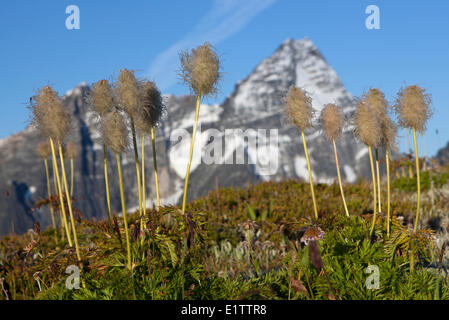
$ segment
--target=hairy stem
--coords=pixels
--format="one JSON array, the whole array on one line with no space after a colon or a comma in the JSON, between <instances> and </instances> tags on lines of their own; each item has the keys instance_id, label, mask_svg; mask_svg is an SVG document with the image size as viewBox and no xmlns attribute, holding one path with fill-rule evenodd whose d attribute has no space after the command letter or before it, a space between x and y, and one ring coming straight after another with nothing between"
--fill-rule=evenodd
<instances>
[{"instance_id":1,"label":"hairy stem","mask_svg":"<svg viewBox=\"0 0 449 320\"><path fill-rule=\"evenodd\" d=\"M417 180L417 202L416 217L414 227L414 232L418 231L417 230L418 223L420 212L420 178L419 161L417 145L416 132L416 130L413 126L413 137L414 141L415 157L416 172Z\"/></svg>"},{"instance_id":2,"label":"hairy stem","mask_svg":"<svg viewBox=\"0 0 449 320\"><path fill-rule=\"evenodd\" d=\"M186 204L187 191L189 178L191 163L193 154L194 144L197 127L201 98L201 93L198 93L197 100L196 108L195 121L193 129L191 144L190 149L189 161L188 163L185 181L183 200L182 209L182 214L185 214Z\"/></svg>"},{"instance_id":3,"label":"hairy stem","mask_svg":"<svg viewBox=\"0 0 449 320\"><path fill-rule=\"evenodd\" d=\"M60 202L60 210L62 214L63 222L65 229L68 241L70 247L73 247L69 229L65 212L65 206L64 202L63 195L59 173L56 157L54 143L52 138L50 136L50 143L52 151L53 167L55 170L57 183Z\"/></svg>"},{"instance_id":4,"label":"hairy stem","mask_svg":"<svg viewBox=\"0 0 449 320\"><path fill-rule=\"evenodd\" d=\"M377 190L378 196L377 194L378 206L378 211L379 213L382 212L381 207L381 196L380 177L379 160L378 153L378 149L376 148L375 152L376 160L376 164L377 182Z\"/></svg>"},{"instance_id":5,"label":"hairy stem","mask_svg":"<svg viewBox=\"0 0 449 320\"><path fill-rule=\"evenodd\" d=\"M154 173L156 189L157 205L157 211L159 211L160 204L159 187L158 181L157 166L156 150L155 145L155 140L154 127L155 126L151 125L151 135L152 141L153 157Z\"/></svg>"},{"instance_id":6,"label":"hairy stem","mask_svg":"<svg viewBox=\"0 0 449 320\"><path fill-rule=\"evenodd\" d=\"M71 171L71 180L70 193L70 197L74 196L73 195L74 176L74 159L72 158L70 159Z\"/></svg>"},{"instance_id":7,"label":"hairy stem","mask_svg":"<svg viewBox=\"0 0 449 320\"><path fill-rule=\"evenodd\" d=\"M142 163L141 167L142 177L142 184L143 204L143 214L141 218L140 227L141 231L145 230L144 229L144 222L143 224L146 214L146 191L145 174L144 145L144 140L145 140L143 132L142 131L141 144L141 153ZM143 242L143 237L142 240Z\"/></svg>"},{"instance_id":8,"label":"hairy stem","mask_svg":"<svg viewBox=\"0 0 449 320\"><path fill-rule=\"evenodd\" d=\"M389 152L387 147L386 152L386 161L387 181L387 237L389 237L390 233L390 209L391 211L390 202L390 180L389 161Z\"/></svg>"},{"instance_id":9,"label":"hairy stem","mask_svg":"<svg viewBox=\"0 0 449 320\"><path fill-rule=\"evenodd\" d=\"M318 215L314 190L312 178L312 174L310 164L309 156L308 154L306 142L304 132L305 131L301 130L301 134L303 142L304 150L306 156L308 171L309 176L309 180L311 192L313 203L315 219L318 220Z\"/></svg>"},{"instance_id":10,"label":"hairy stem","mask_svg":"<svg viewBox=\"0 0 449 320\"><path fill-rule=\"evenodd\" d=\"M374 166L372 150L370 146L369 147L368 145L371 168L372 175L373 191L373 217L372 224L369 235L371 237L374 231L376 219L377 217L377 204L376 179Z\"/></svg>"},{"instance_id":11,"label":"hairy stem","mask_svg":"<svg viewBox=\"0 0 449 320\"><path fill-rule=\"evenodd\" d=\"M77 235L76 231L75 222L72 209L71 200L71 195L70 197L67 181L65 170L64 160L63 156L61 143L58 140L58 145L60 158L61 166L63 181L65 188L66 195L69 211L70 218L75 245L76 255L77 253L77 258L80 263L81 259L79 249Z\"/></svg>"},{"instance_id":12,"label":"hairy stem","mask_svg":"<svg viewBox=\"0 0 449 320\"><path fill-rule=\"evenodd\" d=\"M108 212L108 218L110 223L112 224L112 217L110 201L109 187L108 178L107 158L107 147L105 143L104 146L104 169L105 183L106 193Z\"/></svg>"},{"instance_id":13,"label":"hairy stem","mask_svg":"<svg viewBox=\"0 0 449 320\"><path fill-rule=\"evenodd\" d=\"M348 217L349 217L349 213L346 202L343 189L340 171L338 157L337 150L336 146L335 139L332 139L333 143L334 153L336 165L337 172L342 199L344 206L345 212L347 216Z\"/></svg>"},{"instance_id":14,"label":"hairy stem","mask_svg":"<svg viewBox=\"0 0 449 320\"><path fill-rule=\"evenodd\" d=\"M56 224L54 211L51 200L51 190L49 174L48 163L46 157L44 160L45 169L46 173L47 187L47 191L50 202L50 206L49 204L51 215L52 223L54 230L55 241L57 244L57 229Z\"/></svg>"},{"instance_id":15,"label":"hairy stem","mask_svg":"<svg viewBox=\"0 0 449 320\"><path fill-rule=\"evenodd\" d=\"M122 208L123 217L124 221L124 226L126 239L127 247L127 261L128 269L130 270L132 269L131 264L131 256L130 241L128 227L126 212L124 196L122 177L122 174L120 162L120 154L116 152L117 167L119 176L120 192Z\"/></svg>"},{"instance_id":16,"label":"hairy stem","mask_svg":"<svg viewBox=\"0 0 449 320\"><path fill-rule=\"evenodd\" d=\"M136 169L137 181L138 187L139 207L139 217L142 217L142 197L141 188L140 169L137 143L136 136L136 132L133 118L134 117L130 116L133 141L134 153L135 157Z\"/></svg>"}]
</instances>

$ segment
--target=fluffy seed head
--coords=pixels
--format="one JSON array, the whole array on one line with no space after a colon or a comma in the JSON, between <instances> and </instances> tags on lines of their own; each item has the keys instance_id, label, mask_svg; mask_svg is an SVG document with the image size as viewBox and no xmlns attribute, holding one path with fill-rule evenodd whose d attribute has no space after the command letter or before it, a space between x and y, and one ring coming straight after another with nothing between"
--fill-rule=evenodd
<instances>
[{"instance_id":1,"label":"fluffy seed head","mask_svg":"<svg viewBox=\"0 0 449 320\"><path fill-rule=\"evenodd\" d=\"M388 103L383 93L379 89L375 88L371 88L368 93L364 93L364 99L370 108L371 108L381 117L387 114L388 110Z\"/></svg>"},{"instance_id":2,"label":"fluffy seed head","mask_svg":"<svg viewBox=\"0 0 449 320\"><path fill-rule=\"evenodd\" d=\"M321 116L321 120L326 137L330 140L337 139L341 136L344 123L344 116L343 112L340 107L334 104L328 104L322 109Z\"/></svg>"},{"instance_id":3,"label":"fluffy seed head","mask_svg":"<svg viewBox=\"0 0 449 320\"><path fill-rule=\"evenodd\" d=\"M382 131L382 145L386 148L390 149L391 150L395 150L397 147L396 143L397 131L397 127L395 123L387 115L386 117L382 119L382 125L381 123Z\"/></svg>"},{"instance_id":4,"label":"fluffy seed head","mask_svg":"<svg viewBox=\"0 0 449 320\"><path fill-rule=\"evenodd\" d=\"M212 95L216 94L218 81L221 77L220 70L220 63L219 58L210 43L206 42L203 45L199 46L195 49L192 49L190 53L188 51L180 53L181 67L180 77L190 86L192 91L196 94L200 94L204 96Z\"/></svg>"},{"instance_id":5,"label":"fluffy seed head","mask_svg":"<svg viewBox=\"0 0 449 320\"><path fill-rule=\"evenodd\" d=\"M399 117L399 124L403 127L414 128L421 133L425 132L427 120L431 117L432 113L430 108L431 100L431 96L425 93L425 89L421 88L416 85L411 85L399 91L396 102L395 109Z\"/></svg>"},{"instance_id":6,"label":"fluffy seed head","mask_svg":"<svg viewBox=\"0 0 449 320\"><path fill-rule=\"evenodd\" d=\"M74 142L72 141L70 141L67 145L65 151L66 156L70 159L74 159L76 158L78 154L78 150Z\"/></svg>"},{"instance_id":7,"label":"fluffy seed head","mask_svg":"<svg viewBox=\"0 0 449 320\"><path fill-rule=\"evenodd\" d=\"M50 137L57 141L63 141L69 130L69 115L58 96L57 92L47 85L40 90L37 95L33 96L31 99L31 106L33 114L33 122L41 131L45 137Z\"/></svg>"},{"instance_id":8,"label":"fluffy seed head","mask_svg":"<svg viewBox=\"0 0 449 320\"><path fill-rule=\"evenodd\" d=\"M368 106L366 102L362 100L359 103L355 115L355 127L356 125L355 133L364 144L371 147L376 148L380 145L381 141L381 123L379 118L375 111Z\"/></svg>"},{"instance_id":9,"label":"fluffy seed head","mask_svg":"<svg viewBox=\"0 0 449 320\"><path fill-rule=\"evenodd\" d=\"M51 155L51 150L50 143L47 141L41 141L38 146L37 151L37 153L41 158L46 159Z\"/></svg>"},{"instance_id":10,"label":"fluffy seed head","mask_svg":"<svg viewBox=\"0 0 449 320\"><path fill-rule=\"evenodd\" d=\"M110 149L117 153L121 153L125 151L127 147L128 142L127 138L128 132L122 115L120 115L118 111L114 111L105 115L102 119L102 123L103 137L105 142Z\"/></svg>"},{"instance_id":11,"label":"fluffy seed head","mask_svg":"<svg viewBox=\"0 0 449 320\"><path fill-rule=\"evenodd\" d=\"M139 111L136 116L135 121L136 126L140 131L145 133L149 131L151 126L156 126L158 123L164 108L163 101L161 93L154 82L150 81L144 81L140 86L140 99L141 107Z\"/></svg>"},{"instance_id":12,"label":"fluffy seed head","mask_svg":"<svg viewBox=\"0 0 449 320\"><path fill-rule=\"evenodd\" d=\"M116 88L116 93L121 105L127 114L132 117L137 113L140 106L139 101L139 85L137 80L133 72L127 69L122 69L119 73Z\"/></svg>"},{"instance_id":13,"label":"fluffy seed head","mask_svg":"<svg viewBox=\"0 0 449 320\"><path fill-rule=\"evenodd\" d=\"M287 108L286 110L287 116L290 122L296 125L300 130L304 130L312 126L312 118L314 113L314 109L312 107L312 100L305 91L295 86L291 86L288 93L286 101Z\"/></svg>"},{"instance_id":14,"label":"fluffy seed head","mask_svg":"<svg viewBox=\"0 0 449 320\"><path fill-rule=\"evenodd\" d=\"M376 113L379 119L381 128L381 143L385 148L392 149L396 149L396 145L397 127L395 123L391 119L388 114L388 102L385 98L384 94L380 90L376 88L371 88L368 93L364 94L364 99L369 107Z\"/></svg>"},{"instance_id":15,"label":"fluffy seed head","mask_svg":"<svg viewBox=\"0 0 449 320\"><path fill-rule=\"evenodd\" d=\"M115 104L115 99L113 90L111 86L107 80L101 80L93 85L91 97L92 101L91 101L95 109L100 116L106 113L111 111Z\"/></svg>"}]
</instances>

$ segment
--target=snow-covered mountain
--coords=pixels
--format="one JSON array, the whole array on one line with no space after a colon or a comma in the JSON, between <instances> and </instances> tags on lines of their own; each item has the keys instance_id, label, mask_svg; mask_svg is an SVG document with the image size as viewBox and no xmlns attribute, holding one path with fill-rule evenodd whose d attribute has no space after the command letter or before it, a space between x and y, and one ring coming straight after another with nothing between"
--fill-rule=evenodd
<instances>
[{"instance_id":1,"label":"snow-covered mountain","mask_svg":"<svg viewBox=\"0 0 449 320\"><path fill-rule=\"evenodd\" d=\"M307 90L311 95L314 107L317 111L313 129L306 131L306 137L315 181L330 182L337 178L331 144L324 138L317 118L323 106L328 103L339 103L349 119L355 107L355 100L346 90L336 72L328 64L314 44L308 38L300 40L288 39L269 57L260 63L248 77L236 84L234 92L220 105L201 105L199 118L200 124L197 134L189 187L188 200L205 195L214 188L224 186L243 186L265 180L279 180L293 178L307 179L307 167L299 130L293 126L286 124L284 116L284 100L290 86L297 85ZM44 225L49 223L49 215L46 209L32 211L33 202L45 196L45 179L42 160L35 156L35 149L41 139L34 128L29 127L23 131L0 141L0 216L0 235L11 231L13 224L16 232L25 232L37 218ZM103 168L103 146L98 121L85 102L84 98L90 89L85 83L68 92L63 98L65 104L74 114L74 126L69 139L79 144L80 156L76 159L75 192L76 200L74 204L86 217L105 218L106 214ZM182 196L184 179L194 119L195 97L167 95L165 99L167 111L157 132L157 156L162 204L177 204ZM348 125L341 139L337 142L343 177L351 182L361 175L368 173L367 149L353 138L352 130ZM136 175L133 153L130 149L122 158L127 208L136 208L138 204ZM155 198L151 144L146 138L145 156L147 184L147 204L151 207ZM121 209L114 156L110 153L109 158L112 207L119 213Z\"/></svg>"}]
</instances>

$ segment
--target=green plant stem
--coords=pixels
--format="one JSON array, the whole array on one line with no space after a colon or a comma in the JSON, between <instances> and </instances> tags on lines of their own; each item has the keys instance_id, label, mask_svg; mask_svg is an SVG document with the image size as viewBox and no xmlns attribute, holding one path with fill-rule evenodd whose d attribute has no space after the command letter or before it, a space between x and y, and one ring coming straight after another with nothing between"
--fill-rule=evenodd
<instances>
[{"instance_id":1,"label":"green plant stem","mask_svg":"<svg viewBox=\"0 0 449 320\"><path fill-rule=\"evenodd\" d=\"M54 229L55 243L59 242L58 241L57 236L57 230L54 211L52 204L51 197L51 189L49 176L49 172L47 159L44 159L44 163L45 167L47 184L47 191L50 203L49 205L51 214L52 224Z\"/></svg>"},{"instance_id":2,"label":"green plant stem","mask_svg":"<svg viewBox=\"0 0 449 320\"><path fill-rule=\"evenodd\" d=\"M122 208L124 224L125 233L127 248L127 259L128 269L130 270L132 269L131 262L131 253L130 242L128 226L126 212L124 196L123 184L121 167L120 162L120 154L116 152L117 167L119 176L120 192Z\"/></svg>"},{"instance_id":3,"label":"green plant stem","mask_svg":"<svg viewBox=\"0 0 449 320\"><path fill-rule=\"evenodd\" d=\"M59 210L60 224L60 228L62 242L63 241L65 240L65 236L63 218L62 212L63 211ZM55 194L58 194L57 182L55 171L55 165L52 160L52 174L53 182L54 186Z\"/></svg>"},{"instance_id":4,"label":"green plant stem","mask_svg":"<svg viewBox=\"0 0 449 320\"><path fill-rule=\"evenodd\" d=\"M371 237L374 231L376 219L377 217L377 200L376 193L377 195L376 188L376 179L374 165L372 150L370 146L368 146L370 161L372 175L373 191L373 211L374 209L372 224L369 235Z\"/></svg>"},{"instance_id":5,"label":"green plant stem","mask_svg":"<svg viewBox=\"0 0 449 320\"><path fill-rule=\"evenodd\" d=\"M153 157L154 173L156 190L157 204L157 211L159 211L160 205L159 185L158 181L157 164L156 152L155 141L154 127L155 126L151 125L151 135L152 141Z\"/></svg>"},{"instance_id":6,"label":"green plant stem","mask_svg":"<svg viewBox=\"0 0 449 320\"><path fill-rule=\"evenodd\" d=\"M193 153L195 139L197 127L201 98L201 93L198 93L197 98L196 108L195 121L193 129L190 151L189 160L187 168L185 182L183 200L182 208L182 212L183 216L185 214L186 204L187 191L190 172L191 164Z\"/></svg>"},{"instance_id":7,"label":"green plant stem","mask_svg":"<svg viewBox=\"0 0 449 320\"><path fill-rule=\"evenodd\" d=\"M144 229L144 221L146 214L146 192L145 173L145 163L144 150L145 136L143 132L142 131L141 144L141 150L142 156L141 154L142 163L141 168L142 180L142 184L143 204L143 211L142 213L140 227L141 231L145 230ZM143 237L142 240L143 242Z\"/></svg>"},{"instance_id":8,"label":"green plant stem","mask_svg":"<svg viewBox=\"0 0 449 320\"><path fill-rule=\"evenodd\" d=\"M139 206L139 217L142 218L142 195L141 190L140 169L137 142L136 137L136 133L134 121L132 116L130 116L133 141L134 152L136 165L136 171L138 188Z\"/></svg>"},{"instance_id":9,"label":"green plant stem","mask_svg":"<svg viewBox=\"0 0 449 320\"><path fill-rule=\"evenodd\" d=\"M105 143L104 146L104 170L105 182L106 196L107 200L108 214L109 221L112 225L112 217L110 201L109 185L108 180L107 155L107 147Z\"/></svg>"},{"instance_id":10,"label":"green plant stem","mask_svg":"<svg viewBox=\"0 0 449 320\"><path fill-rule=\"evenodd\" d=\"M70 158L71 172L71 178L70 193L70 197L73 197L73 193L74 177L74 159L72 158Z\"/></svg>"},{"instance_id":11,"label":"green plant stem","mask_svg":"<svg viewBox=\"0 0 449 320\"><path fill-rule=\"evenodd\" d=\"M378 206L378 211L379 213L382 212L381 207L381 194L380 175L379 160L378 153L378 149L376 148L375 152L376 160L376 164L377 182L377 190L378 196L377 194Z\"/></svg>"},{"instance_id":12,"label":"green plant stem","mask_svg":"<svg viewBox=\"0 0 449 320\"><path fill-rule=\"evenodd\" d=\"M348 217L349 217L349 213L346 202L343 189L340 171L338 157L337 150L336 146L335 139L332 139L333 144L334 152L335 159L337 172L342 199L344 206L345 212L347 216Z\"/></svg>"},{"instance_id":13,"label":"green plant stem","mask_svg":"<svg viewBox=\"0 0 449 320\"><path fill-rule=\"evenodd\" d=\"M391 194L390 179L389 160L389 151L387 147L386 152L386 161L387 181L387 237L391 236L390 235L390 212L391 208L390 201L390 192Z\"/></svg>"},{"instance_id":14,"label":"green plant stem","mask_svg":"<svg viewBox=\"0 0 449 320\"><path fill-rule=\"evenodd\" d=\"M78 262L81 262L81 258L79 248L76 230L75 222L72 209L71 200L71 195L70 197L67 181L65 170L64 160L62 151L62 147L60 141L58 141L58 145L60 158L63 181L65 188L66 195L70 218L75 245L75 248L77 256Z\"/></svg>"},{"instance_id":15,"label":"green plant stem","mask_svg":"<svg viewBox=\"0 0 449 320\"><path fill-rule=\"evenodd\" d=\"M314 211L314 215L316 220L318 220L318 215L316 201L315 197L313 184L312 175L310 164L309 156L308 154L306 142L304 132L305 131L301 130L301 134L304 148L304 150L306 157L308 169L309 179L310 186L313 203Z\"/></svg>"},{"instance_id":16,"label":"green plant stem","mask_svg":"<svg viewBox=\"0 0 449 320\"><path fill-rule=\"evenodd\" d=\"M69 229L65 212L65 206L64 202L63 195L59 173L56 157L54 143L52 138L50 136L50 142L52 153L53 167L55 170L57 183L60 202L60 211L62 214L63 222L65 229L68 241L70 247L73 247Z\"/></svg>"},{"instance_id":17,"label":"green plant stem","mask_svg":"<svg viewBox=\"0 0 449 320\"><path fill-rule=\"evenodd\" d=\"M418 223L420 212L420 178L419 161L417 145L416 132L416 130L413 126L413 137L414 141L415 157L416 172L417 178L417 202L416 217L414 227L414 232L418 231L417 230Z\"/></svg>"}]
</instances>

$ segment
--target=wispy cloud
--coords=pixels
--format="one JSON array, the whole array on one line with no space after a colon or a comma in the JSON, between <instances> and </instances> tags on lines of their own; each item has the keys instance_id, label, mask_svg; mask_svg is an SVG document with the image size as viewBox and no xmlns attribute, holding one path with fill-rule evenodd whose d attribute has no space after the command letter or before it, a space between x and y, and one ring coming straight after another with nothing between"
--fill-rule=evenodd
<instances>
[{"instance_id":1,"label":"wispy cloud","mask_svg":"<svg viewBox=\"0 0 449 320\"><path fill-rule=\"evenodd\" d=\"M277 0L215 0L211 8L197 23L189 33L187 33L184 39L175 43L166 50L159 54L151 65L147 74L149 77L157 79L159 87L164 91L174 84L178 81L175 71L179 68L179 52L200 44L207 41L215 45L235 34L243 28L257 15Z\"/></svg>"}]
</instances>

